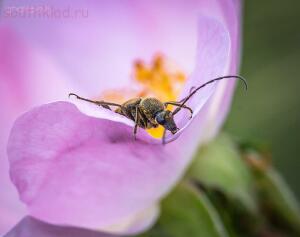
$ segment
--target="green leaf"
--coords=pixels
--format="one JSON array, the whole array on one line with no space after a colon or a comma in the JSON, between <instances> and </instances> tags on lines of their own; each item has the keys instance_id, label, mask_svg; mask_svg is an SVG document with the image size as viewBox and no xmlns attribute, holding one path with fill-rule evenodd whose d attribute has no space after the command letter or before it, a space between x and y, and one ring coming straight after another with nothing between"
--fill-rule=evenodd
<instances>
[{"instance_id":1,"label":"green leaf","mask_svg":"<svg viewBox=\"0 0 300 237\"><path fill-rule=\"evenodd\" d=\"M273 169L269 167L268 169L264 170L257 170L255 177L256 177L258 193L259 193L259 199L262 205L267 211L269 218L274 219L275 217L277 222L279 221L281 225L285 225L290 228L295 232L300 235L300 210L299 205L295 197L279 174Z\"/></svg>"},{"instance_id":2,"label":"green leaf","mask_svg":"<svg viewBox=\"0 0 300 237\"><path fill-rule=\"evenodd\" d=\"M238 198L231 197L221 190L219 188L209 187L206 186L201 183L195 183L197 188L203 191L217 210L230 237L247 236L257 236L257 233L259 233L263 226L264 220L261 216L256 213L253 213L247 208L243 204Z\"/></svg>"},{"instance_id":3,"label":"green leaf","mask_svg":"<svg viewBox=\"0 0 300 237\"><path fill-rule=\"evenodd\" d=\"M161 215L155 226L148 232L139 236L148 237L182 237L186 236L191 237L197 237L201 236L206 237L226 237L228 236L218 214L210 202L204 194L200 194L191 184L181 183L176 188L162 203Z\"/></svg>"},{"instance_id":4,"label":"green leaf","mask_svg":"<svg viewBox=\"0 0 300 237\"><path fill-rule=\"evenodd\" d=\"M223 191L229 196L239 200L244 206L252 212L255 213L257 210L255 199L254 184L253 185L252 175L250 170L240 157L239 151L235 145L230 139L229 137L224 134L220 136L213 142L202 148L196 157L188 173L187 178L196 180L208 187L218 188Z\"/></svg>"}]
</instances>

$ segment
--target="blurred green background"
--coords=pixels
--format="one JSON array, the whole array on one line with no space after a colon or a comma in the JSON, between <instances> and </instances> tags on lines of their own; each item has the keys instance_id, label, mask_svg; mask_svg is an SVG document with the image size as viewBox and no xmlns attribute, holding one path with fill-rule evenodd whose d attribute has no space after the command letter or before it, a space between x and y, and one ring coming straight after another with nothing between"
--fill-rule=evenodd
<instances>
[{"instance_id":1,"label":"blurred green background","mask_svg":"<svg viewBox=\"0 0 300 237\"><path fill-rule=\"evenodd\" d=\"M249 87L249 91L245 94L241 85L237 89L232 108L225 126L225 131L237 138L243 141L249 141L261 143L269 145L272 152L274 165L283 175L288 183L295 192L299 200L300 197L300 187L299 183L300 175L300 77L300 0L269 0L265 1L257 0L246 0L244 6L244 16L243 31L244 31L241 75L248 79Z\"/></svg>"}]
</instances>

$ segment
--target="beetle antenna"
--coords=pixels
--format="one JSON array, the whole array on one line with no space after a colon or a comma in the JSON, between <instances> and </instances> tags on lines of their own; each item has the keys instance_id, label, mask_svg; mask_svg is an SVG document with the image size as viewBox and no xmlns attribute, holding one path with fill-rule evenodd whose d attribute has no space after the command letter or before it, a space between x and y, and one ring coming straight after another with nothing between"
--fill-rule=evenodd
<instances>
[{"instance_id":1,"label":"beetle antenna","mask_svg":"<svg viewBox=\"0 0 300 237\"><path fill-rule=\"evenodd\" d=\"M71 98L69 97L74 96L78 99L81 100L95 104L99 106L101 106L107 109L110 109L109 106L113 106L122 107L122 105L115 103L103 101L95 101L81 97L74 93L69 93L68 97Z\"/></svg>"},{"instance_id":2,"label":"beetle antenna","mask_svg":"<svg viewBox=\"0 0 300 237\"><path fill-rule=\"evenodd\" d=\"M241 76L235 75L229 75L227 76L218 77L207 82L198 87L192 91L190 93L187 97L182 100L180 105L174 110L173 115L174 115L179 112L189 99L199 90L207 85L217 81L230 78L234 78L239 79L243 82L245 86L245 90L249 89L247 84L246 79Z\"/></svg>"}]
</instances>

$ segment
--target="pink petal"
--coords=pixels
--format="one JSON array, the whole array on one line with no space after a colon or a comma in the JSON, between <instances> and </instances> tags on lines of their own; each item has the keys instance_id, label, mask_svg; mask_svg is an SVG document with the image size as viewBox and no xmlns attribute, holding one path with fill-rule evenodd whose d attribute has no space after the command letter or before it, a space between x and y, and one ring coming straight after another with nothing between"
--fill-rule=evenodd
<instances>
[{"instance_id":1,"label":"pink petal","mask_svg":"<svg viewBox=\"0 0 300 237\"><path fill-rule=\"evenodd\" d=\"M215 97L211 99L204 109L204 113L208 114L205 127L206 126L210 129L210 133L207 133L206 140L211 139L215 136L222 125L226 116L230 109L231 101L233 97L235 86L235 80L230 80L225 83L217 89ZM220 3L227 28L230 34L231 41L231 45L230 62L229 69L227 74L237 74L239 69L240 62L240 58L241 26L241 7L242 1L236 0L230 1L221 1Z\"/></svg>"},{"instance_id":2,"label":"pink petal","mask_svg":"<svg viewBox=\"0 0 300 237\"><path fill-rule=\"evenodd\" d=\"M223 82L219 82L217 86L214 95L210 97L208 101L201 110L200 114L197 116L196 121L190 130L190 135L186 132L189 137L190 143L190 148L198 145L194 141L201 142L199 141L206 142L211 139L216 135L223 123L230 108L236 80L232 79ZM211 1L206 4L202 1L202 12L218 11L218 13L213 15L215 17L225 24L226 29L229 33L230 40L229 65L223 75L232 75L236 74L239 68L240 52L240 42L241 38L240 33L241 1L231 0L233 1ZM170 141L176 139L175 135ZM180 132L176 135L179 136Z\"/></svg>"},{"instance_id":3,"label":"pink petal","mask_svg":"<svg viewBox=\"0 0 300 237\"><path fill-rule=\"evenodd\" d=\"M14 6L40 6L62 12L69 8L72 14L77 10L89 11L87 17L77 18L46 17L7 17L3 19L3 24L6 24L20 32L25 39L49 52L60 65L67 70L68 74L77 81L80 88L84 88L93 95L99 95L100 91L109 88L115 88L126 85L130 78L130 70L135 59L140 58L148 60L157 52L162 52L175 61L189 73L193 72L197 38L197 22L199 15L206 15L225 23L225 19L222 5L229 1L207 0L191 1L171 0L162 2L157 0L151 1L88 1L54 0L49 4L44 4L37 0L24 1L12 0L3 2L3 8ZM233 13L231 8L229 14Z\"/></svg>"},{"instance_id":4,"label":"pink petal","mask_svg":"<svg viewBox=\"0 0 300 237\"><path fill-rule=\"evenodd\" d=\"M78 228L66 227L56 226L47 224L28 216L20 221L16 226L7 233L4 237L88 237L118 237L118 236L101 233L94 231L87 230Z\"/></svg>"},{"instance_id":5,"label":"pink petal","mask_svg":"<svg viewBox=\"0 0 300 237\"><path fill-rule=\"evenodd\" d=\"M228 32L224 26L217 20L205 17L201 17L199 21L198 32L198 47L197 51L198 53L196 61L196 67L191 77L185 85L181 98L188 96L192 87L199 87L199 86L212 79L227 74L230 60L230 37ZM216 83L207 86L202 89L190 99L186 105L190 106L194 110L193 117L190 121L188 116L184 113L176 115L177 124L181 129L174 137L168 132L167 140L171 141L178 137L193 120L201 110L207 101L213 94L216 89ZM225 82L218 82L219 85Z\"/></svg>"},{"instance_id":6,"label":"pink petal","mask_svg":"<svg viewBox=\"0 0 300 237\"><path fill-rule=\"evenodd\" d=\"M0 106L2 111L0 121L0 185L1 189L0 196L0 235L6 231L13 225L26 213L24 205L20 202L15 189L9 178L8 163L8 159L6 153L6 147L8 136L14 120L22 112L28 110L31 106L60 98L64 96L65 98L70 87L65 85L62 74L53 64L49 62L49 58L22 42L15 32L8 28L4 27L0 27Z\"/></svg>"},{"instance_id":7,"label":"pink petal","mask_svg":"<svg viewBox=\"0 0 300 237\"><path fill-rule=\"evenodd\" d=\"M108 120L89 117L79 112L73 104L58 102L37 108L19 118L16 122L9 139L8 152L10 159L11 177L21 196L22 201L26 203L32 215L42 220L56 224L67 224L75 226L82 226L97 229L106 228L150 207L168 191L171 183L175 182L176 171L182 162L174 156L175 149L171 151L160 145L150 144L140 140L134 141L132 135L132 128L124 124ZM140 130L141 136L146 136L145 131Z\"/></svg>"}]
</instances>

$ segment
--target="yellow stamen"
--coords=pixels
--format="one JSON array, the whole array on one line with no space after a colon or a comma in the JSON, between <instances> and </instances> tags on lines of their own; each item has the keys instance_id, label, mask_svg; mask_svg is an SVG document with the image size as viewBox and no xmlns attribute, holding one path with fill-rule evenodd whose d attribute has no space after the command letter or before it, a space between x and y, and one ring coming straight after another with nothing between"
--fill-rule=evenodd
<instances>
[{"instance_id":1,"label":"yellow stamen","mask_svg":"<svg viewBox=\"0 0 300 237\"><path fill-rule=\"evenodd\" d=\"M161 99L163 101L172 100L176 100L177 97L186 79L185 75L173 65L169 62L167 62L163 55L159 54L154 57L154 58L151 64L147 65L141 60L136 61L133 75L135 80L142 85L146 94L152 94L157 98Z\"/></svg>"},{"instance_id":2,"label":"yellow stamen","mask_svg":"<svg viewBox=\"0 0 300 237\"><path fill-rule=\"evenodd\" d=\"M173 64L168 60L161 54L156 54L151 63L147 64L141 60L136 60L134 64L133 76L133 80L135 84L141 88L139 91L129 90L120 90L108 91L103 94L102 98L106 100L122 103L131 98L138 97L155 97L163 102L168 101L173 101L177 99L182 88L186 80L186 76L177 66ZM156 138L161 138L164 130L162 126L160 126L157 128L148 129L147 132L151 135ZM168 109L171 109L172 107L168 105Z\"/></svg>"}]
</instances>

